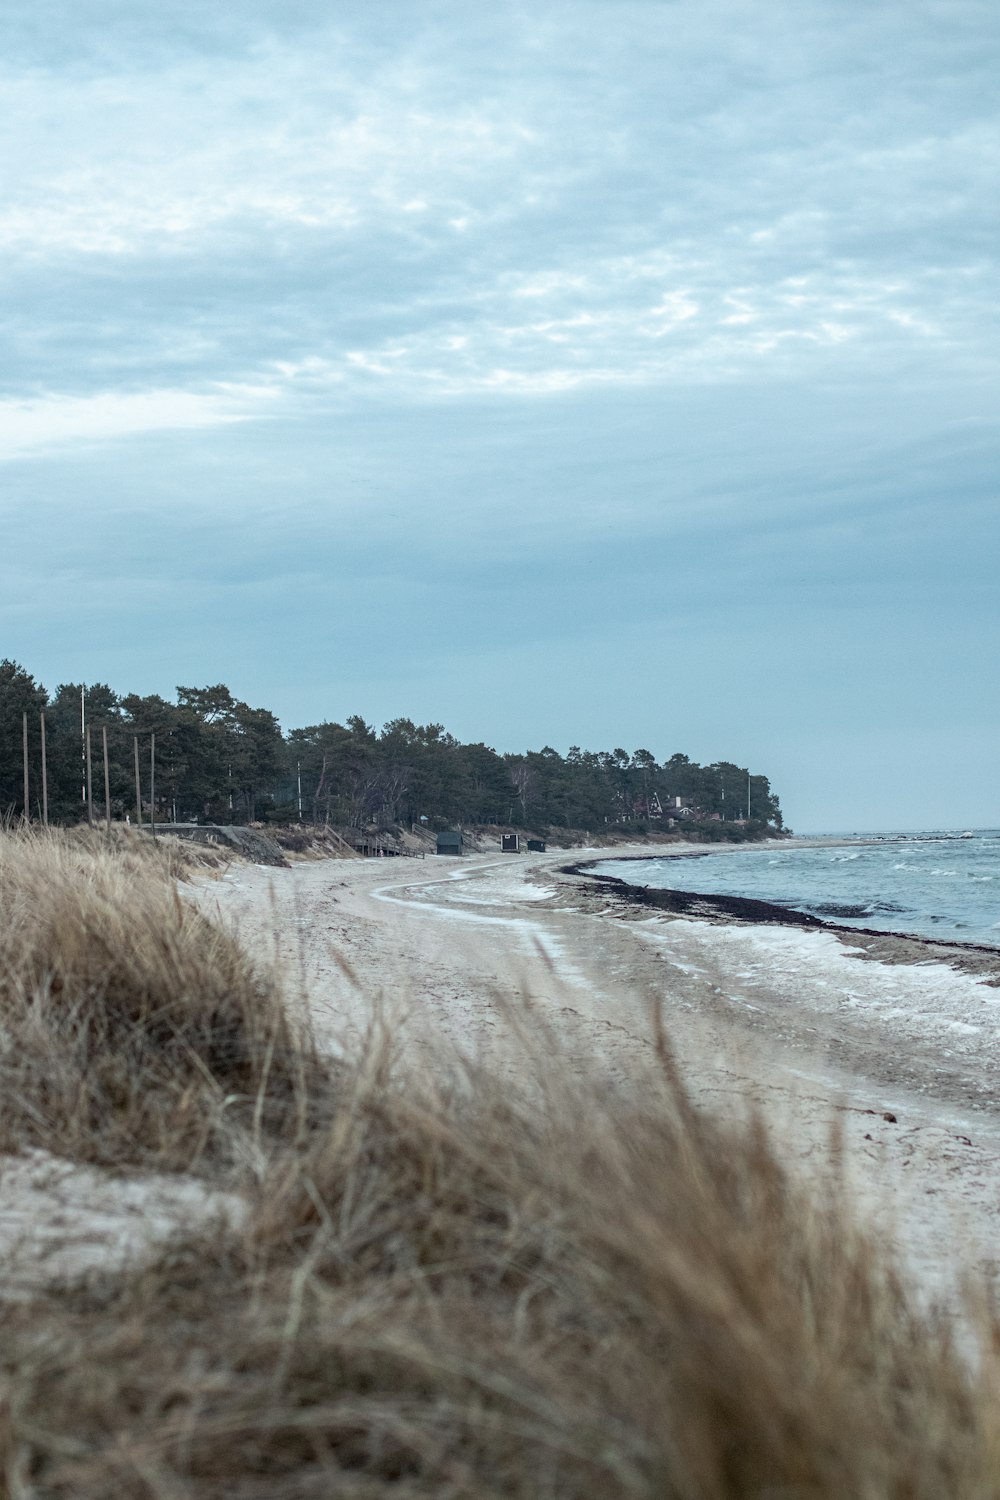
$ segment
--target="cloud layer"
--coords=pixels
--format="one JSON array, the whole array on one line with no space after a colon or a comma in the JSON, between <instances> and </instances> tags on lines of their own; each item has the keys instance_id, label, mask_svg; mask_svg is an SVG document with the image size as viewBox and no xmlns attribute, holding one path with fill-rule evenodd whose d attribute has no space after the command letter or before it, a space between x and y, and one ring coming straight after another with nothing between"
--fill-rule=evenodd
<instances>
[{"instance_id":1,"label":"cloud layer","mask_svg":"<svg viewBox=\"0 0 1000 1500\"><path fill-rule=\"evenodd\" d=\"M438 714L475 737L611 741L686 738L682 717L641 696L654 660L686 688L692 753L734 754L718 706L732 692L744 741L773 766L779 671L815 724L781 726L802 765L829 739L831 713L854 744L883 699L863 687L865 650L903 693L892 711L904 739L924 697L923 662L945 660L971 693L977 643L997 635L980 563L995 542L999 125L995 96L1000 40L995 7L972 0L879 5L606 0L495 6L485 18L456 3L351 8L304 4L23 7L13 19L0 72L5 183L0 222L8 301L0 379L0 460L17 552L1 565L9 648L38 669L158 687L224 675L248 697L257 681L292 721L350 712ZM600 684L606 709L581 726L580 691L547 714L545 651L580 690L597 635L635 656ZM56 575L62 609L88 624L99 665L87 666L69 627L39 627L26 601ZM123 601L144 597L149 629L126 632L92 572L111 545ZM498 720L468 674L519 687L520 721ZM757 662L758 695L731 687L725 638ZM834 803L804 796L805 819L830 823L859 805L856 791ZM183 621L169 600L213 619L228 661ZM337 658L321 685L294 643L306 636ZM864 815L881 822L903 816L887 777ZM826 660L827 699L814 688L812 663L839 634L845 666ZM997 718L984 710L962 734L973 761ZM915 758L905 791L915 801L922 769Z\"/></svg>"}]
</instances>

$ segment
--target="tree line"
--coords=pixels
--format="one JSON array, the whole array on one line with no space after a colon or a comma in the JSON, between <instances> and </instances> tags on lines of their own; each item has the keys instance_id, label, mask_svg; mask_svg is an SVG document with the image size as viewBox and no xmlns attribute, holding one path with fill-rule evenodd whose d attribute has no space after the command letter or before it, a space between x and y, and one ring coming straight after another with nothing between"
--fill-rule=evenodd
<instances>
[{"instance_id":1,"label":"tree line","mask_svg":"<svg viewBox=\"0 0 1000 1500\"><path fill-rule=\"evenodd\" d=\"M177 687L174 703L156 695L118 694L105 684L61 684L52 695L15 661L0 661L0 812L16 817L24 814L24 732L27 727L28 813L35 820L42 815L41 765L44 718L47 814L50 822L67 824L88 816L87 728L92 752L91 801L100 817L237 823L282 822L354 828L507 824L538 830L561 827L595 831L612 823L632 832L676 822L700 826L707 836L750 836L783 826L780 805L766 777L724 760L704 767L678 752L660 764L647 749L590 752L573 746L564 757L552 748L503 755L483 743L462 743L438 724L419 725L406 718L393 719L379 731L357 716L283 732L275 714L236 699L227 686ZM105 807L102 751L106 742L109 798Z\"/></svg>"}]
</instances>

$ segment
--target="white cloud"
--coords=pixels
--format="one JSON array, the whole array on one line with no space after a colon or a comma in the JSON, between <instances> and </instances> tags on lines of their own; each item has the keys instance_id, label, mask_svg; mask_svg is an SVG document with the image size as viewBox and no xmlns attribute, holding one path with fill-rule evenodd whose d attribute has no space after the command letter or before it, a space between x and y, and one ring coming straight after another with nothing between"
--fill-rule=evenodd
<instances>
[{"instance_id":1,"label":"white cloud","mask_svg":"<svg viewBox=\"0 0 1000 1500\"><path fill-rule=\"evenodd\" d=\"M32 457L11 478L0 602L8 648L49 679L100 674L124 688L235 676L249 699L261 671L317 720L412 693L404 712L470 714L475 682L488 683L469 735L512 732L489 665L499 635L525 644L511 677L529 735L579 740L589 704L595 743L656 743L713 758L732 732L780 747L794 718L856 726L885 688L922 723L935 661L985 744L996 742L995 708L980 688L995 649L996 457L999 33L995 0L886 0L872 7L838 0L569 0L318 5L315 0L21 1L6 18L0 92L6 352L0 373L0 458ZM594 600L611 600L626 648L594 662ZM181 609L162 572L166 534L199 577ZM649 691L649 657L684 671L682 746L675 693ZM454 611L434 607L444 596L462 601L461 659L449 677L433 654L455 649ZM537 646L565 638L562 704L552 722L552 653ZM838 766L843 785L868 778L868 750ZM885 639L900 643L891 674L870 665ZM748 666L735 701L732 642ZM127 592L106 586L108 554Z\"/></svg>"},{"instance_id":2,"label":"white cloud","mask_svg":"<svg viewBox=\"0 0 1000 1500\"><path fill-rule=\"evenodd\" d=\"M942 84L903 10L841 25L826 6L790 27L782 5L767 4L754 16L727 0L706 0L705 12L632 0L613 9L591 0L530 21L515 7L458 27L446 4L398 34L374 19L302 31L270 9L255 47L223 45L236 13L224 8L210 54L158 33L158 61L123 50L117 66L17 70L8 63L0 146L12 167L0 214L0 249L17 284L5 389L10 401L48 391L65 418L30 430L87 439L73 402L115 402L123 432L157 405L134 388L172 392L176 412L232 414L221 389L275 387L285 409L351 390L407 397L700 381L789 377L897 363L922 351L995 363L996 212L985 186L998 159L995 107L985 95L980 110L949 76ZM966 45L955 27L924 18L942 56ZM915 89L901 57L940 90L955 118ZM264 408L254 399L238 405L239 417Z\"/></svg>"},{"instance_id":3,"label":"white cloud","mask_svg":"<svg viewBox=\"0 0 1000 1500\"><path fill-rule=\"evenodd\" d=\"M243 421L263 414L276 395L273 388L258 386L223 390L199 395L188 391L163 389L133 394L106 392L84 397L54 395L28 400L0 400L0 461L17 458L69 444L98 444L139 434L170 430L199 429Z\"/></svg>"},{"instance_id":4,"label":"white cloud","mask_svg":"<svg viewBox=\"0 0 1000 1500\"><path fill-rule=\"evenodd\" d=\"M399 78L374 82L348 76L321 50L313 59L290 51L232 63L178 63L159 74L110 79L5 74L0 80L6 107L0 131L8 172L0 221L0 246L10 253L30 255L157 255L200 250L226 232L259 241L288 228L320 229L336 233L427 214L466 224L466 187L507 169L526 147L528 136L505 112L481 107L436 110L417 103Z\"/></svg>"}]
</instances>

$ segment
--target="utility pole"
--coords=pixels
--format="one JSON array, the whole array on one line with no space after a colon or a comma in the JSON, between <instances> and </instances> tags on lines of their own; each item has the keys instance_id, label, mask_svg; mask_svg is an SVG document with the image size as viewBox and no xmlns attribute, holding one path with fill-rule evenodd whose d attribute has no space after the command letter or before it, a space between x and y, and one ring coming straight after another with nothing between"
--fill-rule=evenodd
<instances>
[{"instance_id":1,"label":"utility pole","mask_svg":"<svg viewBox=\"0 0 1000 1500\"><path fill-rule=\"evenodd\" d=\"M151 804L150 811L151 829L154 839L156 835L155 816L155 732L151 732L150 753L150 800Z\"/></svg>"},{"instance_id":2,"label":"utility pole","mask_svg":"<svg viewBox=\"0 0 1000 1500\"><path fill-rule=\"evenodd\" d=\"M747 806L747 821L750 822L751 812L751 776L748 770L748 783Z\"/></svg>"},{"instance_id":3,"label":"utility pole","mask_svg":"<svg viewBox=\"0 0 1000 1500\"><path fill-rule=\"evenodd\" d=\"M92 828L94 823L93 810L92 763L91 727L87 725L85 735L85 787L88 825Z\"/></svg>"},{"instance_id":4,"label":"utility pole","mask_svg":"<svg viewBox=\"0 0 1000 1500\"><path fill-rule=\"evenodd\" d=\"M138 736L133 736L134 758L134 769L136 804L137 820L137 827L142 828L141 791L140 768Z\"/></svg>"},{"instance_id":5,"label":"utility pole","mask_svg":"<svg viewBox=\"0 0 1000 1500\"><path fill-rule=\"evenodd\" d=\"M297 808L298 820L301 824L302 818L302 794L301 771L301 761L297 760Z\"/></svg>"},{"instance_id":6,"label":"utility pole","mask_svg":"<svg viewBox=\"0 0 1000 1500\"><path fill-rule=\"evenodd\" d=\"M104 782L105 819L108 832L110 833L111 825L110 786L107 727L102 725L102 743Z\"/></svg>"},{"instance_id":7,"label":"utility pole","mask_svg":"<svg viewBox=\"0 0 1000 1500\"><path fill-rule=\"evenodd\" d=\"M81 801L83 805L87 805L86 743L85 700L85 686L81 685L80 695L81 717L81 768L82 772Z\"/></svg>"},{"instance_id":8,"label":"utility pole","mask_svg":"<svg viewBox=\"0 0 1000 1500\"><path fill-rule=\"evenodd\" d=\"M23 763L23 811L25 824L30 822L29 777L28 742L28 717L25 710L22 715L22 741Z\"/></svg>"},{"instance_id":9,"label":"utility pole","mask_svg":"<svg viewBox=\"0 0 1000 1500\"><path fill-rule=\"evenodd\" d=\"M40 714L41 744L42 792L42 818L44 826L48 827L48 801L45 715L43 710Z\"/></svg>"}]
</instances>

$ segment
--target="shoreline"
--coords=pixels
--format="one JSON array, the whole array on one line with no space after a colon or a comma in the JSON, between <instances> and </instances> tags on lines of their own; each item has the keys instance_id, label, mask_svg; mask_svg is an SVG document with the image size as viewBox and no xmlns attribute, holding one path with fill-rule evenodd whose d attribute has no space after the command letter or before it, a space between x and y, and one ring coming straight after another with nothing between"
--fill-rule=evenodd
<instances>
[{"instance_id":1,"label":"shoreline","mask_svg":"<svg viewBox=\"0 0 1000 1500\"><path fill-rule=\"evenodd\" d=\"M391 1037L396 1066L422 1074L451 1057L445 1088L462 1078L462 1058L474 1059L515 1092L525 1085L525 1036L556 1052L606 1097L633 1103L666 1041L687 1099L703 1115L739 1129L756 1119L768 1133L784 1169L826 1193L848 1191L870 1232L893 1240L921 1296L959 1312L959 1280L966 1272L994 1287L1000 1278L994 1246L1000 1233L1000 1016L1000 995L978 974L956 972L953 955L893 939L870 940L811 926L675 912L622 897L620 888L585 873L605 852L592 848L517 857L497 852L414 863L377 860L308 860L281 868L237 862L179 885L179 896L231 931L250 959L278 976L290 1005L326 1053L354 1056L374 1027ZM38 1153L5 1173L4 1237L21 1237L41 1279L58 1266L101 1265L119 1243L135 1256L197 1205L147 1175L131 1174L125 1185ZM148 1209L145 1239L124 1233L139 1201ZM647 845L616 850L620 857L650 857ZM210 1195L205 1212L223 1207Z\"/></svg>"},{"instance_id":2,"label":"shoreline","mask_svg":"<svg viewBox=\"0 0 1000 1500\"><path fill-rule=\"evenodd\" d=\"M377 860L304 862L283 871L243 865L187 891L207 915L219 917L262 962L277 964L323 1046L336 1050L366 1033L375 1009L391 1029L402 1067L424 1066L429 1028L519 1087L518 1016L530 1010L565 1055L598 1072L611 1090L631 1090L655 1056L658 1013L687 1094L698 1108L728 1121L762 1118L789 1170L848 1184L875 1233L893 1237L926 1293L952 1304L957 1271L997 1276L995 1248L1000 1221L1000 1019L998 990L930 945L802 926L673 913L656 905L626 900L611 883L565 870L608 857L591 846L570 862L565 849L532 856L481 854L402 867ZM622 855L648 858L648 848L632 845Z\"/></svg>"},{"instance_id":3,"label":"shoreline","mask_svg":"<svg viewBox=\"0 0 1000 1500\"><path fill-rule=\"evenodd\" d=\"M1000 987L1000 946L952 939L942 939L888 929L849 926L781 904L748 897L637 885L613 875L597 873L593 866L612 862L604 855L561 866L563 874L599 884L626 904L652 908L671 915L719 923L768 925L831 933L851 947L863 948L875 961L890 963L944 962L958 972L978 975L987 983ZM669 855L625 855L614 862L640 864L646 860L680 859L693 857L688 851ZM705 857L727 850L704 850Z\"/></svg>"}]
</instances>

